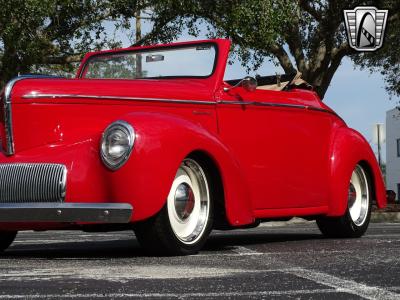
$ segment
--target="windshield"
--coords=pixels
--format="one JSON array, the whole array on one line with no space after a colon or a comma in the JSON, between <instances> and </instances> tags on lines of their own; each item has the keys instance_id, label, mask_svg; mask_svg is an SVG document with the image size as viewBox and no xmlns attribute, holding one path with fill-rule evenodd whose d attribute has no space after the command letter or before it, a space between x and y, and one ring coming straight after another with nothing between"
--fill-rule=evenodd
<instances>
[{"instance_id":1,"label":"windshield","mask_svg":"<svg viewBox=\"0 0 400 300\"><path fill-rule=\"evenodd\" d=\"M88 59L81 75L82 78L95 79L133 79L156 78L196 77L207 77L213 74L216 57L216 49L214 44L209 44L205 43L196 45L157 48L131 52L129 51L102 54L96 55Z\"/></svg>"}]
</instances>

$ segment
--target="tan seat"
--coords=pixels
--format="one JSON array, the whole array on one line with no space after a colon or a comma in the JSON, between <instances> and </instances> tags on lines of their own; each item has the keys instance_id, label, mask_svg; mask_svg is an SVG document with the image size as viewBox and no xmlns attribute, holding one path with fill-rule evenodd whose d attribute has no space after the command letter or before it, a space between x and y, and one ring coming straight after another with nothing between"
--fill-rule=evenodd
<instances>
[{"instance_id":1,"label":"tan seat","mask_svg":"<svg viewBox=\"0 0 400 300\"><path fill-rule=\"evenodd\" d=\"M278 83L270 85L262 85L257 87L257 89L264 90L270 90L279 91L283 90L286 86L291 85L298 86L302 85L311 86L306 81L301 78L302 74L301 72L297 72L296 76L294 77L292 81L288 82L290 81L280 82L279 79L279 75L277 75Z\"/></svg>"}]
</instances>

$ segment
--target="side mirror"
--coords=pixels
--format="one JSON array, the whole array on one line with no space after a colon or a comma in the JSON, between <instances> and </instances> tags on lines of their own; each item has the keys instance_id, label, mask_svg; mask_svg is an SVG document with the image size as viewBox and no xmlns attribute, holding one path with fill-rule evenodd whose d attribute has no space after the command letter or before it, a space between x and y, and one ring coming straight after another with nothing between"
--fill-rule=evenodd
<instances>
[{"instance_id":1,"label":"side mirror","mask_svg":"<svg viewBox=\"0 0 400 300\"><path fill-rule=\"evenodd\" d=\"M224 90L226 92L235 88L239 87L239 86L243 88L247 91L252 92L256 90L257 86L257 81L254 77L248 76L241 80L235 85L231 87L225 87Z\"/></svg>"},{"instance_id":2,"label":"side mirror","mask_svg":"<svg viewBox=\"0 0 400 300\"><path fill-rule=\"evenodd\" d=\"M246 90L250 92L252 92L256 90L257 86L257 80L255 78L248 76L241 80L241 86Z\"/></svg>"}]
</instances>

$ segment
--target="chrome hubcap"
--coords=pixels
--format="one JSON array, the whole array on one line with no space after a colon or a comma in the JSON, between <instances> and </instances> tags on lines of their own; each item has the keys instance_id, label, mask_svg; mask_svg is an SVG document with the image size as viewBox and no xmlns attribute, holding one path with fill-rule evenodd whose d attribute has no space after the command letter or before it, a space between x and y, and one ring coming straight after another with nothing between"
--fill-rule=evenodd
<instances>
[{"instance_id":1,"label":"chrome hubcap","mask_svg":"<svg viewBox=\"0 0 400 300\"><path fill-rule=\"evenodd\" d=\"M365 172L361 166L357 165L352 174L349 187L348 196L348 204L350 216L353 222L358 226L363 225L367 217L369 208L370 196L368 186L368 181Z\"/></svg>"},{"instance_id":2,"label":"chrome hubcap","mask_svg":"<svg viewBox=\"0 0 400 300\"><path fill-rule=\"evenodd\" d=\"M186 183L181 183L177 188L176 190L174 202L175 206L175 210L178 217L183 221L187 219L189 217L193 210L195 201L194 196L194 194L190 186Z\"/></svg>"},{"instance_id":3,"label":"chrome hubcap","mask_svg":"<svg viewBox=\"0 0 400 300\"><path fill-rule=\"evenodd\" d=\"M177 238L182 242L186 244L192 244L198 241L201 237L207 225L209 216L210 198L207 180L204 172L200 165L195 161L191 159L185 159L180 166L177 172L167 199L168 215L172 230Z\"/></svg>"}]
</instances>

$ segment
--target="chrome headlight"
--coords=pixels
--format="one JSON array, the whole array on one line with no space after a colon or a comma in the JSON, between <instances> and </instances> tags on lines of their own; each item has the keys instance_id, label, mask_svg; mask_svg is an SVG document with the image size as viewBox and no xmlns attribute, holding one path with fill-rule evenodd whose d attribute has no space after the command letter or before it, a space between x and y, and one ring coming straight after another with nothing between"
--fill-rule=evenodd
<instances>
[{"instance_id":1,"label":"chrome headlight","mask_svg":"<svg viewBox=\"0 0 400 300\"><path fill-rule=\"evenodd\" d=\"M116 170L122 166L128 159L132 151L135 140L135 131L131 125L124 121L116 121L107 127L103 134L100 151L102 160L107 167L112 170Z\"/></svg>"}]
</instances>

